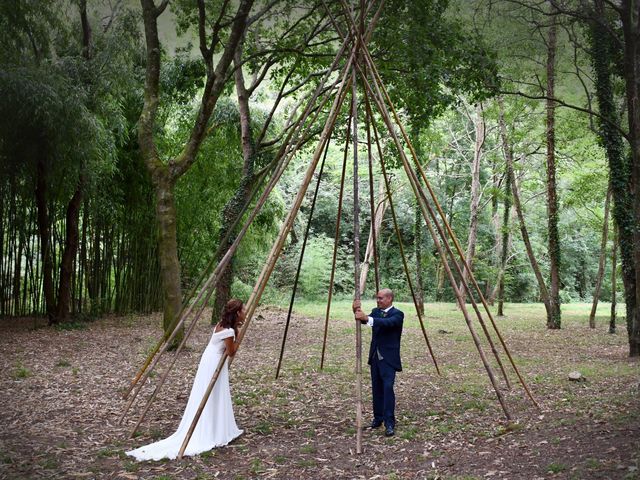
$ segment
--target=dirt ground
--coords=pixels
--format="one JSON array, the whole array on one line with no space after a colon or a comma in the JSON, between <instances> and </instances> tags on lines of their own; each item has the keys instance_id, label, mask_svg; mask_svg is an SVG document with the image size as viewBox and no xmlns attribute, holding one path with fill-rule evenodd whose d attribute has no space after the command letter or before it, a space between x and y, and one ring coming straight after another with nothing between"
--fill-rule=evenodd
<instances>
[{"instance_id":1,"label":"dirt ground","mask_svg":"<svg viewBox=\"0 0 640 480\"><path fill-rule=\"evenodd\" d=\"M38 328L35 319L0 320L2 370L0 374L0 478L248 479L253 478L482 479L638 479L640 463L640 363L627 357L626 332L608 335L604 326L592 331L580 315L565 314L562 331L546 331L541 311L515 310L498 321L516 363L542 409L537 410L525 394L505 357L501 356L513 388L508 391L498 368L493 369L515 423L507 423L465 325L451 305L427 305L428 333L443 375L437 376L415 318L408 314L402 345L404 371L397 376L397 436L385 438L382 430L363 430L363 454L355 455L355 329L349 317L331 321L325 369L319 370L322 333L322 310L316 318L293 317L280 379L274 377L286 314L275 308L259 310L231 369L231 385L237 423L246 433L229 445L183 461L135 462L123 452L172 433L180 420L199 357L212 331L202 320L138 433L133 439L126 438L144 404L137 402L122 426L117 423L125 404L122 393L160 334L160 316L110 317L62 329ZM364 419L367 424L371 417L368 367L364 365ZM567 379L570 371L580 371L585 381L575 382ZM146 398L159 377L157 373L140 394ZM366 352L370 333L365 330L363 343Z\"/></svg>"}]
</instances>

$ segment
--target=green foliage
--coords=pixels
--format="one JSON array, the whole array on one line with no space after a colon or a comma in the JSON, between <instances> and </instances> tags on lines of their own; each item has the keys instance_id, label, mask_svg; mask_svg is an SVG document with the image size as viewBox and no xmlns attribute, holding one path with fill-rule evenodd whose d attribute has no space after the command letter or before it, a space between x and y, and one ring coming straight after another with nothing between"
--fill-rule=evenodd
<instances>
[{"instance_id":1,"label":"green foliage","mask_svg":"<svg viewBox=\"0 0 640 480\"><path fill-rule=\"evenodd\" d=\"M494 53L489 50L485 41L447 11L450 2L446 0L421 0L417 1L391 0L385 4L385 11L373 35L371 48L375 54L381 73L395 102L410 114L413 122L424 126L456 101L456 95L465 93L475 100L483 99L497 87L497 67Z\"/></svg>"}]
</instances>

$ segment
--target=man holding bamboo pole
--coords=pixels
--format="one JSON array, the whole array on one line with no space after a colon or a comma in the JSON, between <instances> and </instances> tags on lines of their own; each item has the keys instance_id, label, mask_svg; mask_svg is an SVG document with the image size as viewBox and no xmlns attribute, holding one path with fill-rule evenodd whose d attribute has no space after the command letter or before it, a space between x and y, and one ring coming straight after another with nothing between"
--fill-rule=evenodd
<instances>
[{"instance_id":1,"label":"man holding bamboo pole","mask_svg":"<svg viewBox=\"0 0 640 480\"><path fill-rule=\"evenodd\" d=\"M394 386L396 372L402 370L400 355L400 343L404 316L403 312L393 306L393 292L386 288L381 290L376 294L377 307L368 315L362 312L360 300L353 301L353 310L356 320L373 328L368 360L371 371L373 407L374 418L371 423L371 428L379 428L384 422L385 428L385 436L393 436L395 432L395 399Z\"/></svg>"}]
</instances>

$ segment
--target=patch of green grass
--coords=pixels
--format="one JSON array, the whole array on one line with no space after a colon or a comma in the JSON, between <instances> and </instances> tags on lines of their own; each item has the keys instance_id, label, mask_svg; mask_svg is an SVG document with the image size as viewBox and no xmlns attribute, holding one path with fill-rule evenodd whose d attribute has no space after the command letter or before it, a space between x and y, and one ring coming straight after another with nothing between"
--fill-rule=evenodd
<instances>
[{"instance_id":1,"label":"patch of green grass","mask_svg":"<svg viewBox=\"0 0 640 480\"><path fill-rule=\"evenodd\" d=\"M486 410L487 406L486 402L482 400L478 400L474 399L475 400L467 400L462 403L462 407L466 410L477 410L481 412Z\"/></svg>"},{"instance_id":2,"label":"patch of green grass","mask_svg":"<svg viewBox=\"0 0 640 480\"><path fill-rule=\"evenodd\" d=\"M215 453L213 450L209 450L199 454L200 458L205 459L209 459L213 457L214 457Z\"/></svg>"},{"instance_id":3,"label":"patch of green grass","mask_svg":"<svg viewBox=\"0 0 640 480\"><path fill-rule=\"evenodd\" d=\"M58 468L58 462L56 458L52 456L47 456L40 461L39 464L43 469L49 470L53 470Z\"/></svg>"},{"instance_id":4,"label":"patch of green grass","mask_svg":"<svg viewBox=\"0 0 640 480\"><path fill-rule=\"evenodd\" d=\"M400 479L399 475L395 472L389 473L386 477L387 480L398 480Z\"/></svg>"},{"instance_id":5,"label":"patch of green grass","mask_svg":"<svg viewBox=\"0 0 640 480\"><path fill-rule=\"evenodd\" d=\"M32 372L21 363L18 363L15 369L12 374L12 378L15 380L24 379L32 375Z\"/></svg>"},{"instance_id":6,"label":"patch of green grass","mask_svg":"<svg viewBox=\"0 0 640 480\"><path fill-rule=\"evenodd\" d=\"M257 458L251 460L249 471L251 475L257 475L265 472L266 471L263 465L261 460Z\"/></svg>"},{"instance_id":7,"label":"patch of green grass","mask_svg":"<svg viewBox=\"0 0 640 480\"><path fill-rule=\"evenodd\" d=\"M499 426L496 432L495 436L500 436L513 432L519 431L523 429L523 425L516 422L511 422L504 425Z\"/></svg>"},{"instance_id":8,"label":"patch of green grass","mask_svg":"<svg viewBox=\"0 0 640 480\"><path fill-rule=\"evenodd\" d=\"M172 480L175 478L170 475L161 475L159 476L154 477L153 476L154 480Z\"/></svg>"},{"instance_id":9,"label":"patch of green grass","mask_svg":"<svg viewBox=\"0 0 640 480\"><path fill-rule=\"evenodd\" d=\"M284 464L287 462L287 458L284 456L280 455L276 455L274 458L274 462L277 464Z\"/></svg>"},{"instance_id":10,"label":"patch of green grass","mask_svg":"<svg viewBox=\"0 0 640 480\"><path fill-rule=\"evenodd\" d=\"M88 323L74 320L67 322L59 323L54 326L57 331L63 331L82 330L88 328Z\"/></svg>"},{"instance_id":11,"label":"patch of green grass","mask_svg":"<svg viewBox=\"0 0 640 480\"><path fill-rule=\"evenodd\" d=\"M7 464L12 464L13 462L13 458L8 454L4 452L0 452L0 463Z\"/></svg>"},{"instance_id":12,"label":"patch of green grass","mask_svg":"<svg viewBox=\"0 0 640 480\"><path fill-rule=\"evenodd\" d=\"M408 427L410 428L402 429L400 432L400 438L407 440L414 440L416 437L418 433L418 429L415 427Z\"/></svg>"},{"instance_id":13,"label":"patch of green grass","mask_svg":"<svg viewBox=\"0 0 640 480\"><path fill-rule=\"evenodd\" d=\"M122 450L114 448L108 447L107 447L100 449L97 453L97 457L100 458L106 458L120 456L121 451L123 454Z\"/></svg>"},{"instance_id":14,"label":"patch of green grass","mask_svg":"<svg viewBox=\"0 0 640 480\"><path fill-rule=\"evenodd\" d=\"M260 421L254 428L255 431L261 434L266 435L272 433L273 429L272 425L265 421Z\"/></svg>"},{"instance_id":15,"label":"patch of green grass","mask_svg":"<svg viewBox=\"0 0 640 480\"><path fill-rule=\"evenodd\" d=\"M59 359L55 366L58 367L67 367L71 366L71 363L66 359Z\"/></svg>"},{"instance_id":16,"label":"patch of green grass","mask_svg":"<svg viewBox=\"0 0 640 480\"><path fill-rule=\"evenodd\" d=\"M139 465L137 461L133 460L124 460L123 465L124 469L128 472L137 472L139 469Z\"/></svg>"},{"instance_id":17,"label":"patch of green grass","mask_svg":"<svg viewBox=\"0 0 640 480\"><path fill-rule=\"evenodd\" d=\"M592 469L598 469L601 467L601 463L598 459L590 458L588 460L587 458L586 464L587 468Z\"/></svg>"},{"instance_id":18,"label":"patch of green grass","mask_svg":"<svg viewBox=\"0 0 640 480\"><path fill-rule=\"evenodd\" d=\"M163 432L161 429L157 428L153 428L149 431L149 435L153 440L162 438L163 434Z\"/></svg>"},{"instance_id":19,"label":"patch of green grass","mask_svg":"<svg viewBox=\"0 0 640 480\"><path fill-rule=\"evenodd\" d=\"M305 430L304 435L305 437L310 438L314 438L316 435L315 429L313 428L309 428L311 429ZM355 431L354 432L355 434Z\"/></svg>"},{"instance_id":20,"label":"patch of green grass","mask_svg":"<svg viewBox=\"0 0 640 480\"><path fill-rule=\"evenodd\" d=\"M566 465L559 463L553 462L547 467L547 471L548 471L555 474L556 473L560 473L566 470Z\"/></svg>"},{"instance_id":21,"label":"patch of green grass","mask_svg":"<svg viewBox=\"0 0 640 480\"><path fill-rule=\"evenodd\" d=\"M77 376L79 372L79 369L77 367L73 367L71 373L75 376Z\"/></svg>"},{"instance_id":22,"label":"patch of green grass","mask_svg":"<svg viewBox=\"0 0 640 480\"><path fill-rule=\"evenodd\" d=\"M313 467L317 465L317 463L315 460L311 459L302 459L297 462L297 465L304 468L309 467Z\"/></svg>"},{"instance_id":23,"label":"patch of green grass","mask_svg":"<svg viewBox=\"0 0 640 480\"><path fill-rule=\"evenodd\" d=\"M314 446L310 445L304 445L306 446L302 446L300 450L302 453L311 454L316 453L317 449Z\"/></svg>"}]
</instances>

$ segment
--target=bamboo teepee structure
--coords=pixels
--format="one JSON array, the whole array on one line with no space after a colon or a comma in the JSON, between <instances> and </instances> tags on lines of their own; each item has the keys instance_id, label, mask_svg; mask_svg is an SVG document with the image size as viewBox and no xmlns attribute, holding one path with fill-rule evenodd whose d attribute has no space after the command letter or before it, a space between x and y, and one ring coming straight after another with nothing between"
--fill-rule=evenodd
<instances>
[{"instance_id":1,"label":"bamboo teepee structure","mask_svg":"<svg viewBox=\"0 0 640 480\"><path fill-rule=\"evenodd\" d=\"M236 239L204 283L188 297L171 333L162 337L130 384L125 395L128 401L120 420L124 419L150 374L156 366L180 329L186 327L182 342L149 397L131 432L132 436L143 420L201 315L221 276L250 226L324 108L332 102L320 137L296 196L246 304L246 318L237 338L238 348L242 342L316 171L321 163L311 209L311 218L329 144L344 102L349 100L346 141L342 170L333 260L325 319L321 366L324 362L329 314L332 295L336 255L349 146L352 144L354 212L354 299L360 300L359 205L358 161L360 136L358 117L364 116L365 124L371 207L374 219L373 178L374 144L382 174L386 195L400 249L401 258L408 285L412 294L423 335L438 375L440 370L432 350L422 316L418 307L394 207L390 182L380 143L380 134L374 118L377 114L396 149L425 223L441 259L448 279L494 391L507 420L513 419L493 370L482 348L475 324L479 324L507 387L511 386L493 334L531 402L539 407L518 369L498 328L480 288L465 258L465 254L444 214L404 127L378 72L367 45L384 6L384 0L378 2L361 0L357 12L344 1L340 0L342 27L329 6L324 5L333 25L343 42L330 67L310 97L306 106L289 132L277 155L278 163L273 174L241 228ZM356 453L362 452L362 339L360 322L356 322ZM183 454L227 357L224 353L219 363L183 443L179 457ZM280 371L300 268L309 230L307 225L283 338L276 376ZM376 288L379 288L377 256L374 248L373 258L375 270ZM377 233L372 221L373 246L376 242ZM465 296L470 299L472 312L465 305ZM469 281L465 281L463 274L465 270ZM490 321L491 332L484 316ZM330 81L337 70L338 76ZM364 21L370 17L368 25Z\"/></svg>"}]
</instances>

